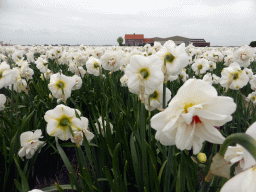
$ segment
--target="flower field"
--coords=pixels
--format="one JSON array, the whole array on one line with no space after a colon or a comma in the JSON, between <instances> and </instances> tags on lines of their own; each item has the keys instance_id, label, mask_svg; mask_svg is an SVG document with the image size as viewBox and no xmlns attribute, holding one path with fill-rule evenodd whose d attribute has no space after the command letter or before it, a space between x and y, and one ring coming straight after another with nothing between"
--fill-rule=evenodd
<instances>
[{"instance_id":1,"label":"flower field","mask_svg":"<svg viewBox=\"0 0 256 192\"><path fill-rule=\"evenodd\" d=\"M256 49L249 46L233 47L200 47L177 45L172 41L168 41L163 45L157 42L152 46L148 44L142 47L108 46L19 46L0 46L0 126L0 154L4 162L0 170L2 191L74 191L129 192L134 191L157 192L201 192L256 191Z\"/></svg>"}]
</instances>

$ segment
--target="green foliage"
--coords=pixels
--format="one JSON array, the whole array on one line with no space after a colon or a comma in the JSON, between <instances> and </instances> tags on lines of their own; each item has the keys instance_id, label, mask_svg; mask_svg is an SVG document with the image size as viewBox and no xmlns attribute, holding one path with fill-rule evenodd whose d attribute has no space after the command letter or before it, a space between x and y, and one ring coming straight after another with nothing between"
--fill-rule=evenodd
<instances>
[{"instance_id":1,"label":"green foliage","mask_svg":"<svg viewBox=\"0 0 256 192\"><path fill-rule=\"evenodd\" d=\"M254 47L256 47L256 41L251 41L253 42L250 42L249 46Z\"/></svg>"},{"instance_id":2,"label":"green foliage","mask_svg":"<svg viewBox=\"0 0 256 192\"><path fill-rule=\"evenodd\" d=\"M119 46L122 46L123 44L123 39L120 35L120 37L118 37L117 41L119 44Z\"/></svg>"}]
</instances>

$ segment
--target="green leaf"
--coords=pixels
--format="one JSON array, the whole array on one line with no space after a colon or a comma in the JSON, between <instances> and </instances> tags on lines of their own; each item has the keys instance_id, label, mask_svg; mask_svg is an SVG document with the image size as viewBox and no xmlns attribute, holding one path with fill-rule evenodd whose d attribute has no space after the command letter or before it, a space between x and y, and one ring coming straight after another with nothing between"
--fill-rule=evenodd
<instances>
[{"instance_id":1,"label":"green leaf","mask_svg":"<svg viewBox=\"0 0 256 192\"><path fill-rule=\"evenodd\" d=\"M56 137L55 136L56 142L56 146L62 159L68 170L69 171L71 180L70 179L71 185L75 185L78 190L81 191L82 191L79 185L74 172L71 164L68 158L65 153L61 147L58 142L58 138Z\"/></svg>"},{"instance_id":2,"label":"green leaf","mask_svg":"<svg viewBox=\"0 0 256 192\"><path fill-rule=\"evenodd\" d=\"M57 190L56 186L51 186L49 187L48 187L40 189L41 190L45 192L49 192L56 191ZM72 186L70 185L58 185L63 189L72 189ZM77 188L73 187L74 190L77 190L75 189Z\"/></svg>"},{"instance_id":3,"label":"green leaf","mask_svg":"<svg viewBox=\"0 0 256 192\"><path fill-rule=\"evenodd\" d=\"M21 186L20 182L15 179L14 182L15 185L17 189L21 192L23 191L22 188L22 184Z\"/></svg>"},{"instance_id":4,"label":"green leaf","mask_svg":"<svg viewBox=\"0 0 256 192\"><path fill-rule=\"evenodd\" d=\"M29 187L27 179L24 173L21 169L20 167L16 156L14 156L14 160L16 165L18 169L19 174L21 178L22 184L22 190L24 191L28 191L29 189Z\"/></svg>"},{"instance_id":5,"label":"green leaf","mask_svg":"<svg viewBox=\"0 0 256 192\"><path fill-rule=\"evenodd\" d=\"M158 176L159 183L161 183L161 179L163 172L164 169L167 162L167 160L165 160L160 169Z\"/></svg>"},{"instance_id":6,"label":"green leaf","mask_svg":"<svg viewBox=\"0 0 256 192\"><path fill-rule=\"evenodd\" d=\"M56 182L55 185L59 192L65 192Z\"/></svg>"}]
</instances>

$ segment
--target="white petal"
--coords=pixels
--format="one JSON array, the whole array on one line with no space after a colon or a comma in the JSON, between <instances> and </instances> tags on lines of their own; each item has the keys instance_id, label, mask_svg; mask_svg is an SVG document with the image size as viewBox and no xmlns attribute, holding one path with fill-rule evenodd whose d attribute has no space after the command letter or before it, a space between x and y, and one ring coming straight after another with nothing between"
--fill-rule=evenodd
<instances>
[{"instance_id":1,"label":"white petal","mask_svg":"<svg viewBox=\"0 0 256 192\"><path fill-rule=\"evenodd\" d=\"M202 139L212 143L221 144L222 144L225 139L217 129L211 125L206 122L204 122L201 118L202 123L198 123L196 126L196 130L195 134Z\"/></svg>"}]
</instances>

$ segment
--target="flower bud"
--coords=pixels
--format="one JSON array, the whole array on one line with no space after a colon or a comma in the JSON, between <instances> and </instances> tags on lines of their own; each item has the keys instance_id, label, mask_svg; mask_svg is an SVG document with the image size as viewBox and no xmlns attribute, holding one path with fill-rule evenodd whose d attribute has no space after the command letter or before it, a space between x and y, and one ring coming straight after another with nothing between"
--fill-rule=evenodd
<instances>
[{"instance_id":1,"label":"flower bud","mask_svg":"<svg viewBox=\"0 0 256 192\"><path fill-rule=\"evenodd\" d=\"M206 157L205 153L199 153L197 156L197 158L198 162L203 163L205 163L207 161L207 157Z\"/></svg>"}]
</instances>

